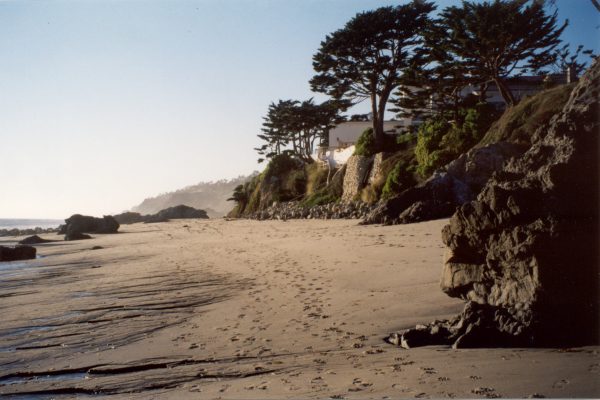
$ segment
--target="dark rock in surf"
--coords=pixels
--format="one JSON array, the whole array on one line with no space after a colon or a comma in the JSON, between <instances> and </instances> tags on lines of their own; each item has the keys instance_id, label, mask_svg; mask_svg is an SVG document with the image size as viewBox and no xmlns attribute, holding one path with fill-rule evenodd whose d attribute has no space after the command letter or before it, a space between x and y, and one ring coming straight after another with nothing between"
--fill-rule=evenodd
<instances>
[{"instance_id":1,"label":"dark rock in surf","mask_svg":"<svg viewBox=\"0 0 600 400\"><path fill-rule=\"evenodd\" d=\"M20 260L35 259L36 255L36 250L33 246L20 245L14 247L0 246L0 261L15 261Z\"/></svg>"},{"instance_id":2,"label":"dark rock in surf","mask_svg":"<svg viewBox=\"0 0 600 400\"><path fill-rule=\"evenodd\" d=\"M43 239L37 235L33 235L26 238L18 242L20 244L28 245L45 243L54 242L54 240Z\"/></svg>"}]
</instances>

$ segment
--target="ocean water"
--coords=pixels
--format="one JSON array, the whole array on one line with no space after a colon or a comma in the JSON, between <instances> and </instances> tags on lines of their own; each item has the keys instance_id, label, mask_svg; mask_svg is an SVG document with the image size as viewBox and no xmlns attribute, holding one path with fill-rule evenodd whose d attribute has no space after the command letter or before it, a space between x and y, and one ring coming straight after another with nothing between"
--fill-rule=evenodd
<instances>
[{"instance_id":1,"label":"ocean water","mask_svg":"<svg viewBox=\"0 0 600 400\"><path fill-rule=\"evenodd\" d=\"M37 227L44 228L44 229L51 228L55 228L64 223L64 220L56 219L4 219L0 218L0 229L33 229Z\"/></svg>"}]
</instances>

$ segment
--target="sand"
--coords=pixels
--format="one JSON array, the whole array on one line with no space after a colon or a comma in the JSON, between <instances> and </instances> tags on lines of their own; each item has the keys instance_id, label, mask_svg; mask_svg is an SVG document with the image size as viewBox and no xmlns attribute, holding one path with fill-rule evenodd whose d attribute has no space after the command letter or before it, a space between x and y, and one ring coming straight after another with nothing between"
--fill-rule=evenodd
<instances>
[{"instance_id":1,"label":"sand","mask_svg":"<svg viewBox=\"0 0 600 400\"><path fill-rule=\"evenodd\" d=\"M438 287L444 249L439 236L445 220L400 226L359 226L353 220L315 221L180 220L167 223L125 225L115 235L95 235L93 240L50 243L38 246L39 260L0 264L0 394L86 395L101 394L117 398L272 398L525 397L539 395L547 397L600 397L600 346L565 349L492 349L458 350L440 346L404 350L383 342L388 333L420 323L451 317L462 309L462 301L445 296ZM8 244L16 238L2 238L0 244Z\"/></svg>"}]
</instances>

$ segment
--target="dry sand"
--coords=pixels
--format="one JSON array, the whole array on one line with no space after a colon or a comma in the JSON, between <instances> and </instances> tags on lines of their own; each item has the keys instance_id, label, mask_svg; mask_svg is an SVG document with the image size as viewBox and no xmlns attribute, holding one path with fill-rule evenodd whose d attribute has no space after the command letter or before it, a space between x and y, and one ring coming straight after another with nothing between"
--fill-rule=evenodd
<instances>
[{"instance_id":1,"label":"dry sand","mask_svg":"<svg viewBox=\"0 0 600 400\"><path fill-rule=\"evenodd\" d=\"M0 395L14 393L81 395L98 393L121 398L268 398L528 397L535 394L550 397L600 397L600 347L568 349L495 349L455 350L440 346L403 350L384 343L382 338L390 332L420 323L453 316L462 309L462 302L442 294L438 285L444 248L439 235L446 220L394 227L358 226L356 221L269 221L181 220L168 223L122 226L120 235L95 235L93 240L51 243L37 246L40 259L18 263L0 263Z\"/></svg>"}]
</instances>

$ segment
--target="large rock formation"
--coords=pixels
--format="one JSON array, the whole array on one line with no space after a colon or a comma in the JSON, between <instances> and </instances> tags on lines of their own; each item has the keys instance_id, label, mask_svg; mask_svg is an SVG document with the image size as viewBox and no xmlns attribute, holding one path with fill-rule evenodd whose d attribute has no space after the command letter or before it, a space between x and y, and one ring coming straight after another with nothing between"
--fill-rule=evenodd
<instances>
[{"instance_id":1,"label":"large rock formation","mask_svg":"<svg viewBox=\"0 0 600 400\"><path fill-rule=\"evenodd\" d=\"M504 162L511 158L521 154L526 150L523 146L505 142L501 142L479 148L475 148L464 154L434 173L429 179L417 186L406 190L397 196L379 203L377 207L364 219L363 224L371 224L380 223L388 225L393 224L411 223L440 218L448 217L462 204L474 200L482 188L495 171L501 169Z\"/></svg>"},{"instance_id":2,"label":"large rock formation","mask_svg":"<svg viewBox=\"0 0 600 400\"><path fill-rule=\"evenodd\" d=\"M196 209L188 206L182 205L177 205L179 206L172 207L162 210L157 213L153 215L148 216L144 216L146 223L157 222L165 222L171 219L188 219L192 218L201 219L205 219L209 218L206 212L203 210Z\"/></svg>"},{"instance_id":3,"label":"large rock formation","mask_svg":"<svg viewBox=\"0 0 600 400\"><path fill-rule=\"evenodd\" d=\"M452 343L457 347L512 345L569 345L598 342L599 328L599 261L598 257L599 231L599 169L598 158L600 127L599 114L600 64L596 62L577 84L561 113L552 118L549 124L537 130L530 149L520 158L512 161L490 179L476 200L459 208L443 231L443 240L449 248L443 271L441 287L448 295L468 300L465 311L455 319L418 327L390 337L389 341L408 347L421 344Z\"/></svg>"},{"instance_id":4,"label":"large rock formation","mask_svg":"<svg viewBox=\"0 0 600 400\"><path fill-rule=\"evenodd\" d=\"M61 234L88 233L116 233L120 225L112 216L104 216L103 218L99 218L77 214L75 214L65 220L65 225L61 225L59 232Z\"/></svg>"},{"instance_id":5,"label":"large rock formation","mask_svg":"<svg viewBox=\"0 0 600 400\"><path fill-rule=\"evenodd\" d=\"M130 224L142 222L147 223L162 222L166 222L172 219L197 218L204 219L209 218L206 211L183 205L177 205L179 206L172 207L162 210L155 214L149 215L144 215L134 212L126 212L112 216L120 224Z\"/></svg>"},{"instance_id":6,"label":"large rock formation","mask_svg":"<svg viewBox=\"0 0 600 400\"><path fill-rule=\"evenodd\" d=\"M373 184L376 180L383 172L382 166L387 154L383 152L379 152L373 156L372 166L371 166L367 182L369 184Z\"/></svg>"},{"instance_id":7,"label":"large rock formation","mask_svg":"<svg viewBox=\"0 0 600 400\"><path fill-rule=\"evenodd\" d=\"M353 155L348 160L346 164L346 169L344 177L343 186L342 202L349 202L355 200L361 189L365 186L371 166L373 161L373 157L368 157L357 155Z\"/></svg>"},{"instance_id":8,"label":"large rock formation","mask_svg":"<svg viewBox=\"0 0 600 400\"><path fill-rule=\"evenodd\" d=\"M36 258L36 249L31 246L26 246L20 245L14 247L0 246L0 261L12 261L32 259Z\"/></svg>"},{"instance_id":9,"label":"large rock formation","mask_svg":"<svg viewBox=\"0 0 600 400\"><path fill-rule=\"evenodd\" d=\"M144 222L146 217L136 212L124 212L124 213L113 215L113 216L118 223L122 225L127 224L131 224L135 223Z\"/></svg>"}]
</instances>

